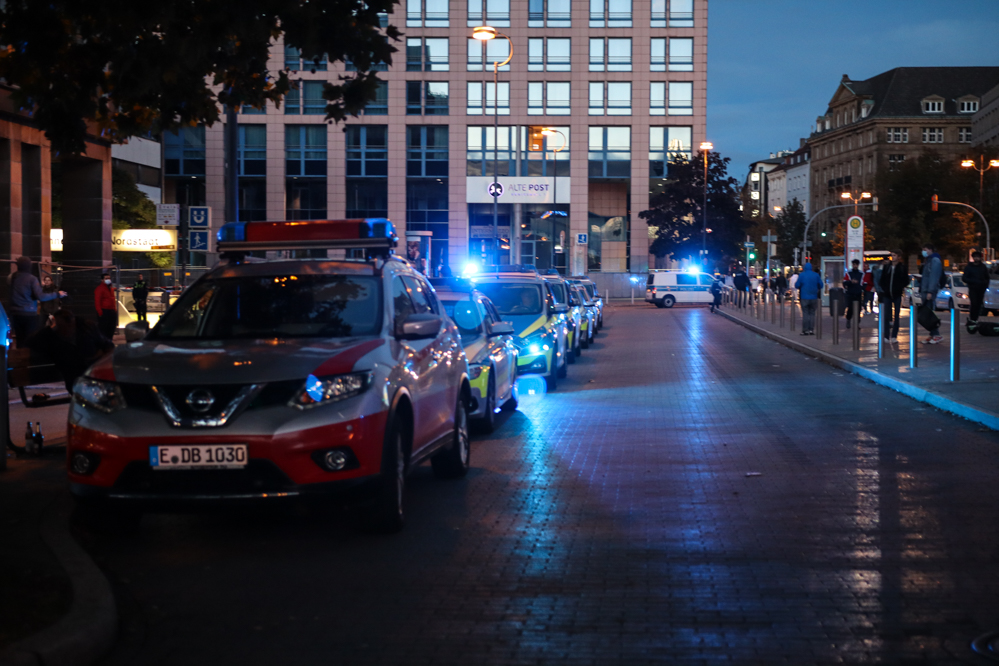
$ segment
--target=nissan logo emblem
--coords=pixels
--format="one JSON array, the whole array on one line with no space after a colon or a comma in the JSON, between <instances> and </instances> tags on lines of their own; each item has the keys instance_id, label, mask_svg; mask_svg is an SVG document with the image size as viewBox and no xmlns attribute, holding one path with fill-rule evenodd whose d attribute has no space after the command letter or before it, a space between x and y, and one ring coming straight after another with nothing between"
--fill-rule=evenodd
<instances>
[{"instance_id":1,"label":"nissan logo emblem","mask_svg":"<svg viewBox=\"0 0 999 666\"><path fill-rule=\"evenodd\" d=\"M211 392L206 389L194 389L186 396L186 404L195 412L201 414L209 411L215 402L215 398Z\"/></svg>"}]
</instances>

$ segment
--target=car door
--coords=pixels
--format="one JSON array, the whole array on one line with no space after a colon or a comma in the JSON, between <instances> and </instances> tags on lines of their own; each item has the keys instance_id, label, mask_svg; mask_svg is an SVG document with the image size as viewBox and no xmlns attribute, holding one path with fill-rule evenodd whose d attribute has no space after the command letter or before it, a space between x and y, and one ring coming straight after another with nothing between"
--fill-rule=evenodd
<instances>
[{"instance_id":1,"label":"car door","mask_svg":"<svg viewBox=\"0 0 999 666\"><path fill-rule=\"evenodd\" d=\"M451 336L446 326L442 326L436 338L427 340L425 373L421 376L420 383L421 399L427 401L426 410L431 419L428 429L428 442L432 442L449 432L453 423L456 393L452 388L458 384L452 377L453 365L446 362L450 349ZM420 278L406 275L402 278L408 289L417 314L440 314L429 285Z\"/></svg>"},{"instance_id":2,"label":"car door","mask_svg":"<svg viewBox=\"0 0 999 666\"><path fill-rule=\"evenodd\" d=\"M514 357L510 335L490 335L487 342L490 356L496 369L496 385L497 397L508 395L512 383ZM476 300L486 326L487 335L491 330L493 325L501 320L490 302L482 298Z\"/></svg>"},{"instance_id":3,"label":"car door","mask_svg":"<svg viewBox=\"0 0 999 666\"><path fill-rule=\"evenodd\" d=\"M698 284L701 289L698 293L698 302L705 303L711 303L714 299L710 291L710 288L714 281L714 278L710 275L702 273L698 275Z\"/></svg>"},{"instance_id":4,"label":"car door","mask_svg":"<svg viewBox=\"0 0 999 666\"><path fill-rule=\"evenodd\" d=\"M403 370L403 381L410 390L410 395L413 405L413 450L419 450L432 441L436 427L435 422L438 418L438 409L434 404L433 397L428 394L426 388L430 384L432 355L435 339L401 341L401 355L398 360ZM411 294L412 289L407 285L402 276L396 275L392 280L392 294L394 314L394 330L398 331L402 323L408 316L417 312Z\"/></svg>"}]
</instances>

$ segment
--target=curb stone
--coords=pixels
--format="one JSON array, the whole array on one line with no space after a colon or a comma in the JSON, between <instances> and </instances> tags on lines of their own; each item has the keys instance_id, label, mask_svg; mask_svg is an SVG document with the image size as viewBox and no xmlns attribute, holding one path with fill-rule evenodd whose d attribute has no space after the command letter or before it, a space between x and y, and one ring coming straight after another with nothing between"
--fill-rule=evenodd
<instances>
[{"instance_id":1,"label":"curb stone","mask_svg":"<svg viewBox=\"0 0 999 666\"><path fill-rule=\"evenodd\" d=\"M971 406L904 381L883 374L872 369L800 343L759 327L719 310L718 314L750 330L806 355L814 357L830 365L844 370L941 410L999 431L999 414Z\"/></svg>"},{"instance_id":2,"label":"curb stone","mask_svg":"<svg viewBox=\"0 0 999 666\"><path fill-rule=\"evenodd\" d=\"M73 599L69 613L54 624L9 646L0 653L0 666L88 666L93 663L111 647L117 635L117 611L110 585L103 573L71 536L68 527L72 506L69 496L65 495L51 505L46 511L40 527L41 536L71 580Z\"/></svg>"}]
</instances>

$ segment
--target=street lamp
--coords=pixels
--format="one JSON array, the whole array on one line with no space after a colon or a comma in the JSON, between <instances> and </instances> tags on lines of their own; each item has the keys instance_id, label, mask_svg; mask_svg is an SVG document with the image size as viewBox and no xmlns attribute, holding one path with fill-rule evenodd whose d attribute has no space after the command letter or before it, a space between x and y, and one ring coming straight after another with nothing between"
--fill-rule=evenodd
<instances>
[{"instance_id":1,"label":"street lamp","mask_svg":"<svg viewBox=\"0 0 999 666\"><path fill-rule=\"evenodd\" d=\"M854 204L855 211L853 215L857 215L860 201L864 199L869 199L872 195L868 192L863 192L855 199L850 192L843 192L840 197L843 199L851 200Z\"/></svg>"},{"instance_id":2,"label":"street lamp","mask_svg":"<svg viewBox=\"0 0 999 666\"><path fill-rule=\"evenodd\" d=\"M509 46L508 56L502 63L494 60L494 172L494 180L492 193L493 199L493 242L494 264L499 266L498 215L498 87L498 68L506 65L511 61L513 54L512 42L508 36L499 32L495 28L488 26L478 26L473 28L473 38L480 41L487 42L501 36L508 40ZM513 228L511 219L511 233Z\"/></svg>"},{"instance_id":3,"label":"street lamp","mask_svg":"<svg viewBox=\"0 0 999 666\"><path fill-rule=\"evenodd\" d=\"M702 220L702 263L707 264L706 240L707 236L707 203L708 181L708 152L713 149L713 143L704 141L699 146L703 156L704 168L704 186Z\"/></svg>"},{"instance_id":4,"label":"street lamp","mask_svg":"<svg viewBox=\"0 0 999 666\"><path fill-rule=\"evenodd\" d=\"M566 147L567 143L566 136L560 130L549 127L545 127L541 129L542 136L549 137L558 134L562 139L561 145L554 149L554 178L552 218L552 248L551 267L556 269L555 262L555 244L556 242L555 219L558 204L557 197L557 159L558 153ZM547 149L547 141L545 146Z\"/></svg>"},{"instance_id":5,"label":"street lamp","mask_svg":"<svg viewBox=\"0 0 999 666\"><path fill-rule=\"evenodd\" d=\"M980 155L978 167L977 167L972 159L966 159L961 162L961 167L966 168L972 168L979 172L980 176L980 186L979 209L983 209L983 195L984 173L991 168L995 167L999 168L999 160L991 159L986 167L984 164L984 156Z\"/></svg>"}]
</instances>

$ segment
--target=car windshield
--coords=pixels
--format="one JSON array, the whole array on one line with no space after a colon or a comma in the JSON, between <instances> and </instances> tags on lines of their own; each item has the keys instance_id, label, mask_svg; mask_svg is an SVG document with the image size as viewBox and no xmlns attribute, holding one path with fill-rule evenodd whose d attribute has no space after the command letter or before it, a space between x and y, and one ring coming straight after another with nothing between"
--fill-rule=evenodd
<instances>
[{"instance_id":1,"label":"car windshield","mask_svg":"<svg viewBox=\"0 0 999 666\"><path fill-rule=\"evenodd\" d=\"M488 296L501 315L536 315L542 313L543 301L540 285L535 284L492 282L476 284L477 288Z\"/></svg>"},{"instance_id":2,"label":"car windshield","mask_svg":"<svg viewBox=\"0 0 999 666\"><path fill-rule=\"evenodd\" d=\"M556 303L563 304L568 303L564 284L560 282L555 282L553 281L549 283L554 293Z\"/></svg>"},{"instance_id":3,"label":"car windshield","mask_svg":"<svg viewBox=\"0 0 999 666\"><path fill-rule=\"evenodd\" d=\"M455 323L458 328L462 345L465 346L477 339L484 334L483 323L480 313L474 302L468 298L458 300L441 299L445 312Z\"/></svg>"},{"instance_id":4,"label":"car windshield","mask_svg":"<svg viewBox=\"0 0 999 666\"><path fill-rule=\"evenodd\" d=\"M336 275L270 275L202 280L186 291L161 319L149 337L153 339L209 339L218 340L272 337L343 337L373 335L380 329L380 282L376 277Z\"/></svg>"},{"instance_id":5,"label":"car windshield","mask_svg":"<svg viewBox=\"0 0 999 666\"><path fill-rule=\"evenodd\" d=\"M953 274L951 275L953 287L964 287L966 286L963 281L961 276L957 274Z\"/></svg>"},{"instance_id":6,"label":"car windshield","mask_svg":"<svg viewBox=\"0 0 999 666\"><path fill-rule=\"evenodd\" d=\"M591 300L595 298L595 290L593 285L584 283L582 286L586 290L587 294Z\"/></svg>"}]
</instances>

